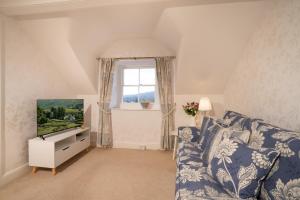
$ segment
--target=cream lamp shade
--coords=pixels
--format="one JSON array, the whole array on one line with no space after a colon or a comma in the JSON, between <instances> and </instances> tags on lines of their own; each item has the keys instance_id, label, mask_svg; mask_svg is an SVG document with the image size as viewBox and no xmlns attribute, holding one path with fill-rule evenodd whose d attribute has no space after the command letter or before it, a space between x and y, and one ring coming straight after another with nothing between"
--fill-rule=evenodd
<instances>
[{"instance_id":1,"label":"cream lamp shade","mask_svg":"<svg viewBox=\"0 0 300 200\"><path fill-rule=\"evenodd\" d=\"M212 106L210 101L208 97L202 97L204 98L200 98L198 110L201 111L208 111L212 110Z\"/></svg>"}]
</instances>

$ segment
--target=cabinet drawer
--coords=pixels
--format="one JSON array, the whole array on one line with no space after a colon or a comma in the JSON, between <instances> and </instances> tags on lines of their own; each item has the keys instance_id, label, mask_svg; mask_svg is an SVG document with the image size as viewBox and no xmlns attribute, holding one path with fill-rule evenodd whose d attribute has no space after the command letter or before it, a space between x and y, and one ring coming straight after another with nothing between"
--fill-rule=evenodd
<instances>
[{"instance_id":1,"label":"cabinet drawer","mask_svg":"<svg viewBox=\"0 0 300 200\"><path fill-rule=\"evenodd\" d=\"M55 166L57 166L61 164L65 161L72 157L74 154L74 149L73 145L69 145L71 146L67 146L55 152Z\"/></svg>"},{"instance_id":2,"label":"cabinet drawer","mask_svg":"<svg viewBox=\"0 0 300 200\"><path fill-rule=\"evenodd\" d=\"M76 150L77 151L79 152L89 147L90 145L90 138L88 137L84 138L82 138L82 139L76 142L74 146L75 146Z\"/></svg>"}]
</instances>

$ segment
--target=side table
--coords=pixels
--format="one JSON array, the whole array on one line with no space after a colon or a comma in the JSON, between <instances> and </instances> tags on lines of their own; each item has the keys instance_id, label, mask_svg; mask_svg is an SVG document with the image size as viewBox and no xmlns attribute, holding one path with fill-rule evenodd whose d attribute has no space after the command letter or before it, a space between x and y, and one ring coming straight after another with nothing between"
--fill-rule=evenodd
<instances>
[{"instance_id":1,"label":"side table","mask_svg":"<svg viewBox=\"0 0 300 200\"><path fill-rule=\"evenodd\" d=\"M174 136L174 143L173 154L173 158L172 156L173 160L174 160L176 156L177 151L178 139L178 130L177 129L171 132L171 136Z\"/></svg>"}]
</instances>

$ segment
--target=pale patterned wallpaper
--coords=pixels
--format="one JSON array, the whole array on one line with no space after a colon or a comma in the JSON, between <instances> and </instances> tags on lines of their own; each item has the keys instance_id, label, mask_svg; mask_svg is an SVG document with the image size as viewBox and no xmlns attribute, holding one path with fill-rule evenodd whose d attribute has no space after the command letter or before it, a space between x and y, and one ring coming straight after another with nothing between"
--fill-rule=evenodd
<instances>
[{"instance_id":1,"label":"pale patterned wallpaper","mask_svg":"<svg viewBox=\"0 0 300 200\"><path fill-rule=\"evenodd\" d=\"M258 31L254 35L243 55L235 72L225 88L225 98L226 108L234 110L256 117L262 118L266 121L289 129L300 130L300 0L275 0L273 6L270 10Z\"/></svg>"},{"instance_id":2,"label":"pale patterned wallpaper","mask_svg":"<svg viewBox=\"0 0 300 200\"><path fill-rule=\"evenodd\" d=\"M62 98L73 97L75 96L58 73L55 67L40 51L24 33L24 32L14 20L8 19L5 22L5 107L5 155L6 159L5 166L7 172L28 163L28 153L27 140L36 136L36 98Z\"/></svg>"}]
</instances>

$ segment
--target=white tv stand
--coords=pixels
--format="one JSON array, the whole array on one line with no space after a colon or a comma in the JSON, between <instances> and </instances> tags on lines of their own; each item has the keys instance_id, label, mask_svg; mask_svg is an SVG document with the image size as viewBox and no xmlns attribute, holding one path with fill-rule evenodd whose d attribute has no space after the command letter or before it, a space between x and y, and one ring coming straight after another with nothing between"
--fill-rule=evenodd
<instances>
[{"instance_id":1,"label":"white tv stand","mask_svg":"<svg viewBox=\"0 0 300 200\"><path fill-rule=\"evenodd\" d=\"M77 128L62 133L47 137L43 140L42 138L37 137L29 140L29 166L33 166L32 172L36 173L38 167L48 168L52 168L52 174L55 175L56 173L56 167L72 157L90 146L90 132L89 128Z\"/></svg>"}]
</instances>

